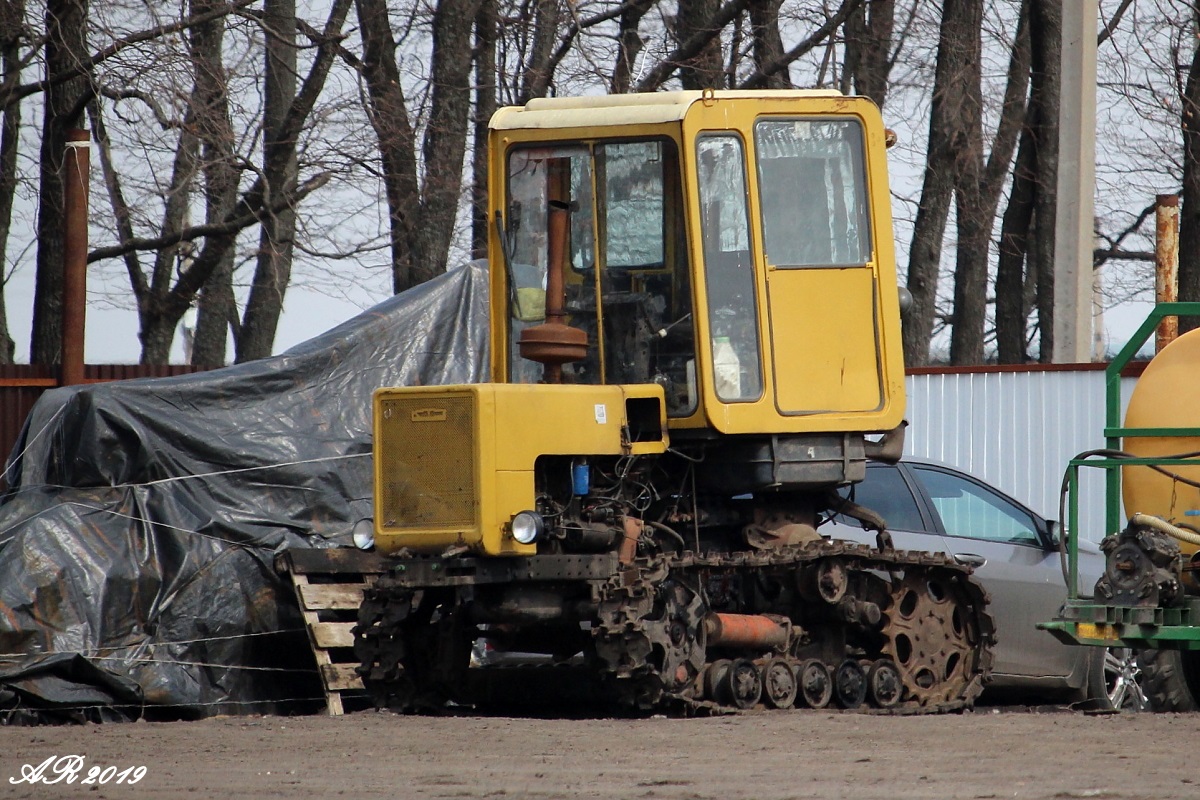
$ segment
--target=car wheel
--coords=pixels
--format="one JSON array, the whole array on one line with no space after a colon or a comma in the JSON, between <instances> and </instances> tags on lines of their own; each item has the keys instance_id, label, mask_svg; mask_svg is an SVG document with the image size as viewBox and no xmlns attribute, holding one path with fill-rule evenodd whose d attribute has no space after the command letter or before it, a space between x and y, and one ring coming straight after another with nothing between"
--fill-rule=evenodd
<instances>
[{"instance_id":1,"label":"car wheel","mask_svg":"<svg viewBox=\"0 0 1200 800\"><path fill-rule=\"evenodd\" d=\"M1150 705L1143 687L1142 671L1137 652L1128 648L1112 647L1096 647L1090 661L1088 673L1088 699L1094 707L1104 710L1124 710L1139 711L1149 709Z\"/></svg>"},{"instance_id":2,"label":"car wheel","mask_svg":"<svg viewBox=\"0 0 1200 800\"><path fill-rule=\"evenodd\" d=\"M1176 650L1147 650L1140 653L1139 660L1143 681L1143 688L1148 699L1150 710L1166 712L1193 712L1199 709L1188 673L1195 673L1197 658L1194 654Z\"/></svg>"}]
</instances>

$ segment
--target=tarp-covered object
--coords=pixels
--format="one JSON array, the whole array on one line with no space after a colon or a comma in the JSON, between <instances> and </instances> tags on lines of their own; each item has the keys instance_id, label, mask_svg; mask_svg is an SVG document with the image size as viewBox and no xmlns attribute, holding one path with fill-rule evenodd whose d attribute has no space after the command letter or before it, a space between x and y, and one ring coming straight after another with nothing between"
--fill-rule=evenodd
<instances>
[{"instance_id":1,"label":"tarp-covered object","mask_svg":"<svg viewBox=\"0 0 1200 800\"><path fill-rule=\"evenodd\" d=\"M473 383L486 378L487 272L484 262L473 262L382 303L369 311L279 356L203 373L56 389L46 393L34 407L10 459L7 476L11 489L0 509L0 707L20 707L24 716L99 719L120 715L195 716L222 713L298 710L292 699L322 696L293 592L273 570L275 554L291 548L349 545L354 527L372 518L371 392L380 386Z\"/></svg>"}]
</instances>

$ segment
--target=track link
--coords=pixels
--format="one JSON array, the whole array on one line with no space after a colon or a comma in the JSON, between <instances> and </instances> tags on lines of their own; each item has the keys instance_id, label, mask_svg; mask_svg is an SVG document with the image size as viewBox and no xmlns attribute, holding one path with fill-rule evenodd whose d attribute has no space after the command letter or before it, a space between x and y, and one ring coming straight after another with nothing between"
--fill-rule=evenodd
<instances>
[{"instance_id":1,"label":"track link","mask_svg":"<svg viewBox=\"0 0 1200 800\"><path fill-rule=\"evenodd\" d=\"M823 665L836 689L824 702L835 701L843 707L866 707L897 714L948 712L972 705L991 672L995 625L986 609L987 595L965 568L943 554L878 549L832 540L770 550L729 554L683 554L643 560L608 581L594 634L599 661L618 700L644 710L669 701L689 711L709 711L720 707L745 708L747 697L756 697L742 666L740 695L727 671L745 660L753 663L766 683L773 675L786 683L779 664L785 664L794 672L799 705L824 705L807 701L803 689L804 670L822 676L814 661ZM786 590L789 577L794 585L828 578L833 591L797 592L753 611L780 614L806 630L808 641L801 640L791 653L742 653L740 658L704 661L702 641L683 641L669 632L704 612L692 606L679 607L680 586L699 587L714 581L772 581ZM846 616L864 603L873 603L880 609L879 623L854 625ZM839 670L847 683L861 682L869 693L856 701L854 691L838 692ZM868 596L855 597L847 591L856 581L848 576L867 577ZM768 707L775 704L764 691L762 700ZM822 636L843 643L833 647Z\"/></svg>"},{"instance_id":2,"label":"track link","mask_svg":"<svg viewBox=\"0 0 1200 800\"><path fill-rule=\"evenodd\" d=\"M893 714L940 713L971 706L991 672L994 628L985 592L964 567L942 554L873 548L853 543L825 540L759 551L667 554L639 559L592 583L598 601L584 658L587 675L610 699L635 712L670 709L686 714L731 712L748 708L836 705ZM469 703L469 685L480 671L465 669L474 628L461 622L467 605L448 587L415 588L409 583L384 577L366 594L355 635L359 672L376 705L407 711L436 709L448 699ZM789 637L785 646L746 648L708 646L706 620L716 611L776 620Z\"/></svg>"}]
</instances>

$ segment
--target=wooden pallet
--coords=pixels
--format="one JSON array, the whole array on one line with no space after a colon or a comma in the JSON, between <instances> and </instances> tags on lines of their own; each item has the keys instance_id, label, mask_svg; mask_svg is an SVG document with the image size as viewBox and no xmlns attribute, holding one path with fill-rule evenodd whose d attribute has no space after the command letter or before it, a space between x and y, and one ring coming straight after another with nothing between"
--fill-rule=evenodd
<instances>
[{"instance_id":1,"label":"wooden pallet","mask_svg":"<svg viewBox=\"0 0 1200 800\"><path fill-rule=\"evenodd\" d=\"M353 631L364 592L385 569L385 561L380 556L354 549L339 548L289 551L278 559L276 568L289 576L293 585L322 681L329 715L343 715L348 703L365 706L367 701L363 685L355 670L358 662L353 653Z\"/></svg>"}]
</instances>

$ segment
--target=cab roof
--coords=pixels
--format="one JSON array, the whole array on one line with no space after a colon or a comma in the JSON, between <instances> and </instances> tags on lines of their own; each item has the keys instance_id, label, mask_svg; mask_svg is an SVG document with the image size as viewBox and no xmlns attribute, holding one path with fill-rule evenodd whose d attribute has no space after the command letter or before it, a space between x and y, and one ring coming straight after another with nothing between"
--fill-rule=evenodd
<instances>
[{"instance_id":1,"label":"cab roof","mask_svg":"<svg viewBox=\"0 0 1200 800\"><path fill-rule=\"evenodd\" d=\"M841 92L834 90L690 90L684 91L543 98L535 98L524 105L500 108L491 118L489 126L492 130L573 128L579 127L670 123L683 119L691 105L704 100L745 99L773 100L832 98L844 97Z\"/></svg>"}]
</instances>

